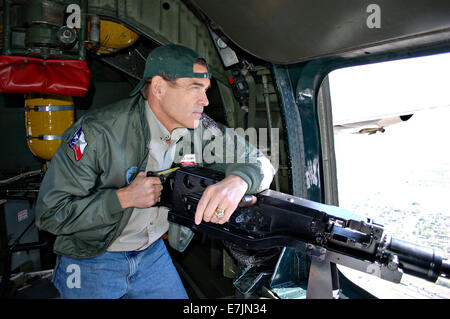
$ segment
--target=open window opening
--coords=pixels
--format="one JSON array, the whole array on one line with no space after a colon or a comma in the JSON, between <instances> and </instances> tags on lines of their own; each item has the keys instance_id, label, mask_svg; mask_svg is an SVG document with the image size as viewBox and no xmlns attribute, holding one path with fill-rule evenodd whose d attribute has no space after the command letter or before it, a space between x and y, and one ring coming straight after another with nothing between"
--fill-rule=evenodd
<instances>
[{"instance_id":1,"label":"open window opening","mask_svg":"<svg viewBox=\"0 0 450 319\"><path fill-rule=\"evenodd\" d=\"M441 248L446 256L450 258L450 211L447 204L450 187L450 132L448 125L450 118L450 54L439 54L430 56L385 62L336 70L328 75L334 133L334 145L339 206L363 216L372 218L397 238L428 246ZM435 284L404 274L400 284L395 284L339 265L339 270L349 279L378 298L450 298L450 280L440 279Z\"/></svg>"}]
</instances>

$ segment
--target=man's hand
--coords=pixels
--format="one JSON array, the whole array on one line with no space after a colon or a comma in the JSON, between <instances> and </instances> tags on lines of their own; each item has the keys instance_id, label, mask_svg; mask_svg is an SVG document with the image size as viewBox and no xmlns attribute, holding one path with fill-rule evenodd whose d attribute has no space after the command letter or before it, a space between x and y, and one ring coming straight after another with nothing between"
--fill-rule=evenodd
<instances>
[{"instance_id":1,"label":"man's hand","mask_svg":"<svg viewBox=\"0 0 450 319\"><path fill-rule=\"evenodd\" d=\"M235 175L230 175L221 181L206 188L197 206L195 217L195 224L200 224L202 220L206 222L211 222L219 224L223 224L228 221L230 217L237 207L248 188L248 184L240 177ZM224 210L224 215L220 218L214 214L217 208Z\"/></svg>"},{"instance_id":2,"label":"man's hand","mask_svg":"<svg viewBox=\"0 0 450 319\"><path fill-rule=\"evenodd\" d=\"M163 188L159 177L147 177L145 172L139 172L130 185L126 187L117 190L116 192L120 203L123 209L130 207L143 208L151 207L157 203L160 196Z\"/></svg>"}]
</instances>

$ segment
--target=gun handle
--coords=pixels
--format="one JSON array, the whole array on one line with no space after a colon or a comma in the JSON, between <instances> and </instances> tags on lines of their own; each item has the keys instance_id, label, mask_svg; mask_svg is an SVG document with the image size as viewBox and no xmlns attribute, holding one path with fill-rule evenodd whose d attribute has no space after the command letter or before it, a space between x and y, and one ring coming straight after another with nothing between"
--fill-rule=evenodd
<instances>
[{"instance_id":1,"label":"gun handle","mask_svg":"<svg viewBox=\"0 0 450 319\"><path fill-rule=\"evenodd\" d=\"M238 203L238 207L247 207L255 204L257 200L256 196L252 195L245 195L241 200L239 204Z\"/></svg>"}]
</instances>

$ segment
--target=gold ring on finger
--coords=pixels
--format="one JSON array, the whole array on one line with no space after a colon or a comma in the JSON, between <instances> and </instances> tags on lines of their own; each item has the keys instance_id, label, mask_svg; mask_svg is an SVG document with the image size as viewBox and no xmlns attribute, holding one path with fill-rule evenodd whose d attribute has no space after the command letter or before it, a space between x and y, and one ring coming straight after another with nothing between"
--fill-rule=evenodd
<instances>
[{"instance_id":1,"label":"gold ring on finger","mask_svg":"<svg viewBox=\"0 0 450 319\"><path fill-rule=\"evenodd\" d=\"M217 207L214 214L216 218L217 217L219 219L223 217L224 215L224 213L225 209Z\"/></svg>"}]
</instances>

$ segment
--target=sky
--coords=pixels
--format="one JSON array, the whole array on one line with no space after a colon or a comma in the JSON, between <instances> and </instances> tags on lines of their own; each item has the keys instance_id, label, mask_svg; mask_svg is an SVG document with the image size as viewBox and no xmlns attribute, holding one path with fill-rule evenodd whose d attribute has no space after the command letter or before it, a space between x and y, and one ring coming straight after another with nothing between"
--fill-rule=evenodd
<instances>
[{"instance_id":1,"label":"sky","mask_svg":"<svg viewBox=\"0 0 450 319\"><path fill-rule=\"evenodd\" d=\"M405 212L406 219L393 225L397 231L405 232L405 236L414 230L416 221L422 216L440 216L439 223L446 229L445 225L450 224L450 211L447 207L446 200L450 190L450 53L431 56L355 67L335 71L330 74L330 86L334 124L362 120L382 115L409 114L411 110L416 110L410 120L387 127L385 132L372 135L362 134L335 134L335 145L339 198L339 205L360 214L368 214L370 218L384 211L390 212ZM407 212L417 212L416 220Z\"/></svg>"},{"instance_id":2,"label":"sky","mask_svg":"<svg viewBox=\"0 0 450 319\"><path fill-rule=\"evenodd\" d=\"M359 66L336 70L329 74L332 100L334 125L344 122L351 122L369 118L370 119L388 115L407 114L412 110L450 105L450 53L435 55Z\"/></svg>"}]
</instances>

